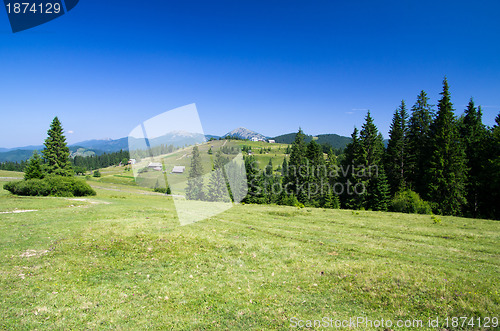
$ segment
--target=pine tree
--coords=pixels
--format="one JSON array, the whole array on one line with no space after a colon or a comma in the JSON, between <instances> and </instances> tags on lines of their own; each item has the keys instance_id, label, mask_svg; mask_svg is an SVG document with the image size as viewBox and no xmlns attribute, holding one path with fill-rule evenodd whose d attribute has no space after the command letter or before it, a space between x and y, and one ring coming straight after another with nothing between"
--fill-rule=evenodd
<instances>
[{"instance_id":1,"label":"pine tree","mask_svg":"<svg viewBox=\"0 0 500 331\"><path fill-rule=\"evenodd\" d=\"M314 205L319 205L321 200L328 191L329 187L326 171L327 171L322 148L315 140L311 140L307 145L306 150L306 156L308 167L308 177L306 181L307 183L308 197Z\"/></svg>"},{"instance_id":2,"label":"pine tree","mask_svg":"<svg viewBox=\"0 0 500 331\"><path fill-rule=\"evenodd\" d=\"M204 185L203 180L203 169L201 161L201 157L197 146L193 146L192 155L190 167L188 177L186 192L186 198L190 200L204 200L205 196L203 188Z\"/></svg>"},{"instance_id":3,"label":"pine tree","mask_svg":"<svg viewBox=\"0 0 500 331\"><path fill-rule=\"evenodd\" d=\"M262 190L261 179L259 175L259 168L256 160L253 155L244 157L245 166L248 188L247 195L243 201L246 203L258 203L262 196L263 188Z\"/></svg>"},{"instance_id":4,"label":"pine tree","mask_svg":"<svg viewBox=\"0 0 500 331\"><path fill-rule=\"evenodd\" d=\"M387 211L390 198L390 187L387 180L383 166L378 168L378 174L371 179L367 190L368 192L368 196L366 205L367 209L375 210L380 211Z\"/></svg>"},{"instance_id":5,"label":"pine tree","mask_svg":"<svg viewBox=\"0 0 500 331\"><path fill-rule=\"evenodd\" d=\"M339 166L337 157L334 152L332 148L329 149L326 165L327 173L327 179L330 185L334 185L337 181L339 178L340 173L339 170Z\"/></svg>"},{"instance_id":6,"label":"pine tree","mask_svg":"<svg viewBox=\"0 0 500 331\"><path fill-rule=\"evenodd\" d=\"M373 119L369 111L368 112L365 121L360 132L360 137L359 137L361 149L361 164L367 167L374 166L378 166L382 164L382 161L384 149L383 139L377 128L374 123Z\"/></svg>"},{"instance_id":7,"label":"pine tree","mask_svg":"<svg viewBox=\"0 0 500 331\"><path fill-rule=\"evenodd\" d=\"M224 161L222 158L222 153L220 150L216 152L213 168L213 171L211 172L210 177L208 188L208 201L225 202L231 202L228 193L228 189L224 173Z\"/></svg>"},{"instance_id":8,"label":"pine tree","mask_svg":"<svg viewBox=\"0 0 500 331\"><path fill-rule=\"evenodd\" d=\"M341 197L343 206L350 209L358 209L362 207L364 200L364 195L351 194L353 193L346 188L355 187L359 184L364 185L362 178L355 175L357 174L362 157L362 150L361 143L359 139L359 130L355 127L351 137L351 142L346 146L343 159L341 172L344 189Z\"/></svg>"},{"instance_id":9,"label":"pine tree","mask_svg":"<svg viewBox=\"0 0 500 331\"><path fill-rule=\"evenodd\" d=\"M500 190L498 189L500 186L500 112L495 119L495 125L489 130L487 142L485 149L487 152L487 159L484 166L484 172L482 181L485 188L484 194L482 199L483 203L483 209L482 213L486 217L500 220L500 207L498 201L500 201Z\"/></svg>"},{"instance_id":10,"label":"pine tree","mask_svg":"<svg viewBox=\"0 0 500 331\"><path fill-rule=\"evenodd\" d=\"M471 98L465 112L460 130L461 137L464 144L467 161L468 175L466 186L467 192L467 203L466 210L467 214L473 217L479 216L482 202L481 196L486 192L485 182L483 176L483 169L486 162L486 156L488 152L485 148L488 143L488 133L486 128L482 121L482 115L481 108L476 108L473 99Z\"/></svg>"},{"instance_id":11,"label":"pine tree","mask_svg":"<svg viewBox=\"0 0 500 331\"><path fill-rule=\"evenodd\" d=\"M69 157L70 153L66 143L66 139L63 133L63 129L59 120L56 116L52 122L49 130L48 131L48 136L45 141L45 148L42 152L44 157L47 173L60 176L72 176L73 174Z\"/></svg>"},{"instance_id":12,"label":"pine tree","mask_svg":"<svg viewBox=\"0 0 500 331\"><path fill-rule=\"evenodd\" d=\"M285 178L287 176L288 172L288 164L286 156L285 156L283 160L281 171L282 178Z\"/></svg>"},{"instance_id":13,"label":"pine tree","mask_svg":"<svg viewBox=\"0 0 500 331\"><path fill-rule=\"evenodd\" d=\"M466 202L465 196L466 164L465 154L461 143L450 97L448 82L445 77L443 84L442 98L439 100L437 116L431 126L430 159L426 177L428 182L428 199L435 204L435 208L438 213L449 215L459 215L463 206Z\"/></svg>"},{"instance_id":14,"label":"pine tree","mask_svg":"<svg viewBox=\"0 0 500 331\"><path fill-rule=\"evenodd\" d=\"M306 153L305 136L302 130L299 127L299 130L292 145L290 155L288 167L288 174L285 180L285 186L288 192L296 192L296 195L299 201L303 203L307 201L307 196L304 190L304 186L308 179L306 175L308 164L307 165Z\"/></svg>"},{"instance_id":15,"label":"pine tree","mask_svg":"<svg viewBox=\"0 0 500 331\"><path fill-rule=\"evenodd\" d=\"M273 176L273 167L272 158L270 158L268 164L265 169L265 172L266 176L271 177Z\"/></svg>"},{"instance_id":16,"label":"pine tree","mask_svg":"<svg viewBox=\"0 0 500 331\"><path fill-rule=\"evenodd\" d=\"M412 114L409 120L408 131L408 165L407 170L409 187L421 195L426 195L427 191L427 184L425 176L427 166L430 158L429 149L431 133L430 129L434 114L432 107L428 102L429 99L424 91L421 91L414 106L412 108Z\"/></svg>"},{"instance_id":17,"label":"pine tree","mask_svg":"<svg viewBox=\"0 0 500 331\"><path fill-rule=\"evenodd\" d=\"M361 130L359 139L361 147L359 161L360 168L356 174L361 177L362 183L366 189L362 202L362 206L366 209L379 210L386 210L389 198L387 193L389 188L383 167L383 156L384 149L383 138L374 123L373 119L368 111L365 121Z\"/></svg>"},{"instance_id":18,"label":"pine tree","mask_svg":"<svg viewBox=\"0 0 500 331\"><path fill-rule=\"evenodd\" d=\"M334 209L339 209L340 207L340 201L338 196L334 194L333 194L331 190L329 190L324 199L324 203L323 207L325 208Z\"/></svg>"},{"instance_id":19,"label":"pine tree","mask_svg":"<svg viewBox=\"0 0 500 331\"><path fill-rule=\"evenodd\" d=\"M29 160L26 166L24 173L24 178L25 180L34 179L40 179L44 177L44 175L42 167L42 161L41 157L38 152L39 151L34 150L32 157Z\"/></svg>"},{"instance_id":20,"label":"pine tree","mask_svg":"<svg viewBox=\"0 0 500 331\"><path fill-rule=\"evenodd\" d=\"M407 144L407 114L405 102L402 100L400 107L395 111L389 133L389 140L385 155L385 168L387 172L388 181L390 186L392 195L406 186L406 172L408 155Z\"/></svg>"}]
</instances>

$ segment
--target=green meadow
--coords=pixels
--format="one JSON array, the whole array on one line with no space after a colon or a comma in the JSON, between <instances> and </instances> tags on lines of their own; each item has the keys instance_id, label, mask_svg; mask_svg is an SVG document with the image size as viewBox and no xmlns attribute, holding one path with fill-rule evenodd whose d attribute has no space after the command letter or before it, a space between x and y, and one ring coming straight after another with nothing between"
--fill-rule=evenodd
<instances>
[{"instance_id":1,"label":"green meadow","mask_svg":"<svg viewBox=\"0 0 500 331\"><path fill-rule=\"evenodd\" d=\"M478 329L477 318L500 317L500 223L496 221L439 216L437 221L430 216L379 212L302 208L268 205L238 205L220 215L186 226L180 226L170 197L135 186L131 172L117 167L102 170L103 177L87 180L97 190L97 196L88 198L17 197L0 188L0 329L180 329L189 330L222 329L238 330L293 329L291 321L305 320L364 318L368 320L424 321L422 330L432 329L426 325L428 319L460 317L476 318L476 326L457 327L464 329ZM0 184L23 174L1 171Z\"/></svg>"}]
</instances>

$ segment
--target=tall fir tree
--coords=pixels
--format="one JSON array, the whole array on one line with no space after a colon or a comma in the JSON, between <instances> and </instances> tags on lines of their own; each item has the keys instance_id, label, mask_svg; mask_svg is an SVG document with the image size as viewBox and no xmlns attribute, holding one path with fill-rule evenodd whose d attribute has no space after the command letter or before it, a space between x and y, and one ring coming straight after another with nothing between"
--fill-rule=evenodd
<instances>
[{"instance_id":1,"label":"tall fir tree","mask_svg":"<svg viewBox=\"0 0 500 331\"><path fill-rule=\"evenodd\" d=\"M222 157L222 153L220 150L216 152L213 166L213 170L210 175L207 195L208 201L219 202L230 202L227 183L225 178L224 169L224 161Z\"/></svg>"},{"instance_id":2,"label":"tall fir tree","mask_svg":"<svg viewBox=\"0 0 500 331\"><path fill-rule=\"evenodd\" d=\"M350 209L358 209L362 207L364 199L364 195L353 194L352 190L347 189L359 185L365 185L363 182L361 177L356 176L361 160L362 151L361 150L361 144L359 138L359 130L355 127L353 132L351 135L351 142L346 146L343 159L341 163L341 173L344 190L341 196L341 202L344 207Z\"/></svg>"},{"instance_id":3,"label":"tall fir tree","mask_svg":"<svg viewBox=\"0 0 500 331\"><path fill-rule=\"evenodd\" d=\"M282 178L285 178L287 176L288 172L288 166L287 157L285 156L282 163L281 172Z\"/></svg>"},{"instance_id":4,"label":"tall fir tree","mask_svg":"<svg viewBox=\"0 0 500 331\"><path fill-rule=\"evenodd\" d=\"M389 198L388 193L389 188L383 167L383 162L384 148L383 137L376 127L369 111L368 112L365 121L360 132L360 140L361 150L360 165L364 166L364 171L358 173L363 175L363 180L366 190L363 206L365 209L380 210L386 210Z\"/></svg>"},{"instance_id":5,"label":"tall fir tree","mask_svg":"<svg viewBox=\"0 0 500 331\"><path fill-rule=\"evenodd\" d=\"M251 155L252 156L245 156L244 159L248 188L247 194L244 200L245 203L259 203L263 196L263 191L261 183L261 176L258 175L260 171L255 156Z\"/></svg>"},{"instance_id":6,"label":"tall fir tree","mask_svg":"<svg viewBox=\"0 0 500 331\"><path fill-rule=\"evenodd\" d=\"M487 159L484 166L483 180L485 188L483 202L483 216L499 220L500 218L500 206L498 202L500 201L500 189L499 191L500 183L500 112L495 119L495 125L490 129L488 134L489 138L485 148L488 152L487 155Z\"/></svg>"},{"instance_id":7,"label":"tall fir tree","mask_svg":"<svg viewBox=\"0 0 500 331\"><path fill-rule=\"evenodd\" d=\"M58 117L55 117L52 122L48 131L48 136L45 141L45 148L42 152L44 159L47 173L60 176L70 176L74 175L69 157L70 153L66 143L66 139L63 133L63 129Z\"/></svg>"},{"instance_id":8,"label":"tall fir tree","mask_svg":"<svg viewBox=\"0 0 500 331\"><path fill-rule=\"evenodd\" d=\"M377 128L374 123L373 119L369 111L368 111L365 118L365 122L362 127L359 138L361 147L361 164L366 167L373 166L379 166L382 164L384 149L383 139Z\"/></svg>"},{"instance_id":9,"label":"tall fir tree","mask_svg":"<svg viewBox=\"0 0 500 331\"><path fill-rule=\"evenodd\" d=\"M380 166L378 170L378 174L370 179L369 183L368 192L368 196L366 202L366 208L368 209L380 211L387 211L390 199L390 187L383 166Z\"/></svg>"},{"instance_id":10,"label":"tall fir tree","mask_svg":"<svg viewBox=\"0 0 500 331\"><path fill-rule=\"evenodd\" d=\"M190 200L204 200L205 198L203 176L203 168L199 151L198 146L194 146L192 151L190 167L188 176L188 180L186 190L186 198Z\"/></svg>"},{"instance_id":11,"label":"tall fir tree","mask_svg":"<svg viewBox=\"0 0 500 331\"><path fill-rule=\"evenodd\" d=\"M24 172L24 178L25 180L34 179L41 179L44 177L44 173L42 167L42 159L39 153L35 149L32 156L27 163Z\"/></svg>"},{"instance_id":12,"label":"tall fir tree","mask_svg":"<svg viewBox=\"0 0 500 331\"><path fill-rule=\"evenodd\" d=\"M417 97L417 101L413 106L411 115L408 126L408 162L407 160L408 187L423 196L427 196L427 184L425 176L430 156L429 152L429 148L431 136L431 126L434 116L434 112L427 96L426 92L422 90Z\"/></svg>"},{"instance_id":13,"label":"tall fir tree","mask_svg":"<svg viewBox=\"0 0 500 331\"><path fill-rule=\"evenodd\" d=\"M331 186L335 184L339 179L340 175L338 159L334 152L335 151L331 148L330 147L327 157L326 165L327 173L327 179L328 181Z\"/></svg>"},{"instance_id":14,"label":"tall fir tree","mask_svg":"<svg viewBox=\"0 0 500 331\"><path fill-rule=\"evenodd\" d=\"M482 112L480 107L476 108L473 99L471 98L467 107L461 124L460 133L464 145L467 162L468 173L466 186L467 194L467 204L465 212L468 216L479 217L483 208L482 203L483 197L486 190L486 182L483 175L488 151L484 148L488 145L488 132L485 126L482 122Z\"/></svg>"},{"instance_id":15,"label":"tall fir tree","mask_svg":"<svg viewBox=\"0 0 500 331\"><path fill-rule=\"evenodd\" d=\"M288 165L288 174L285 180L285 187L288 192L294 192L300 202L303 203L307 201L307 195L304 191L304 185L308 180L306 171L308 166L306 155L305 135L300 127L299 130L292 145Z\"/></svg>"},{"instance_id":16,"label":"tall fir tree","mask_svg":"<svg viewBox=\"0 0 500 331\"><path fill-rule=\"evenodd\" d=\"M431 126L430 157L426 179L428 183L428 200L434 203L434 208L438 213L448 215L460 215L463 206L466 202L465 195L465 186L467 170L465 154L461 142L451 100L447 79L445 77L443 84L442 98L439 100L437 116Z\"/></svg>"},{"instance_id":17,"label":"tall fir tree","mask_svg":"<svg viewBox=\"0 0 500 331\"><path fill-rule=\"evenodd\" d=\"M389 133L389 139L385 155L385 169L387 173L387 177L390 187L390 191L393 196L398 191L406 187L406 179L407 175L406 170L408 166L407 161L408 160L407 135L408 131L407 126L407 122L408 116L405 103L406 102L402 101L400 107L395 111Z\"/></svg>"},{"instance_id":18,"label":"tall fir tree","mask_svg":"<svg viewBox=\"0 0 500 331\"><path fill-rule=\"evenodd\" d=\"M322 148L315 140L311 140L307 145L306 150L306 155L308 167L308 177L307 183L308 197L311 203L316 206L320 204L320 200L322 200L329 190L329 185L326 171L327 171L323 152Z\"/></svg>"}]
</instances>

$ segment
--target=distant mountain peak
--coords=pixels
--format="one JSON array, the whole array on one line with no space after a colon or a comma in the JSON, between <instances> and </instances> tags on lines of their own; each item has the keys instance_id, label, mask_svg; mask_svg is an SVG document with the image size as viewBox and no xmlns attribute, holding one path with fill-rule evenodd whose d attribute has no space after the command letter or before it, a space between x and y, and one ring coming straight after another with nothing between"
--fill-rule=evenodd
<instances>
[{"instance_id":1,"label":"distant mountain peak","mask_svg":"<svg viewBox=\"0 0 500 331\"><path fill-rule=\"evenodd\" d=\"M235 129L228 133L223 136L226 136L237 137L241 139L250 139L255 138L264 140L268 138L267 137L261 134L243 127L238 127L240 128Z\"/></svg>"}]
</instances>

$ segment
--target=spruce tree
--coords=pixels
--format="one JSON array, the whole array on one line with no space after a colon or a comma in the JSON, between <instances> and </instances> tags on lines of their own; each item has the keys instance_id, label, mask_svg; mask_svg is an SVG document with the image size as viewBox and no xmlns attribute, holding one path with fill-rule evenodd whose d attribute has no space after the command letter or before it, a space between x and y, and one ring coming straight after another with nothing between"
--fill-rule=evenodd
<instances>
[{"instance_id":1,"label":"spruce tree","mask_svg":"<svg viewBox=\"0 0 500 331\"><path fill-rule=\"evenodd\" d=\"M283 160L282 165L281 172L282 178L285 178L287 176L288 172L288 166L287 157L285 156Z\"/></svg>"},{"instance_id":2,"label":"spruce tree","mask_svg":"<svg viewBox=\"0 0 500 331\"><path fill-rule=\"evenodd\" d=\"M334 209L339 209L340 207L340 201L338 196L334 194L333 193L331 190L328 190L327 194L325 195L323 207L325 208Z\"/></svg>"},{"instance_id":3,"label":"spruce tree","mask_svg":"<svg viewBox=\"0 0 500 331\"><path fill-rule=\"evenodd\" d=\"M188 180L186 190L186 198L190 200L203 200L205 197L203 186L204 186L203 177L203 169L201 161L201 157L199 151L198 146L194 146L192 151L190 169L189 168Z\"/></svg>"},{"instance_id":4,"label":"spruce tree","mask_svg":"<svg viewBox=\"0 0 500 331\"><path fill-rule=\"evenodd\" d=\"M389 198L388 193L389 188L383 167L383 155L384 150L383 137L376 127L369 111L368 112L360 134L360 138L361 154L359 160L361 169L357 172L362 178L362 182L366 189L366 196L363 200L363 206L365 209L380 210L386 210Z\"/></svg>"},{"instance_id":5,"label":"spruce tree","mask_svg":"<svg viewBox=\"0 0 500 331\"><path fill-rule=\"evenodd\" d=\"M368 197L366 203L366 208L368 209L380 211L387 211L390 199L390 187L387 180L383 166L380 166L378 170L378 174L372 178L369 182L368 190Z\"/></svg>"},{"instance_id":6,"label":"spruce tree","mask_svg":"<svg viewBox=\"0 0 500 331\"><path fill-rule=\"evenodd\" d=\"M327 173L327 178L328 182L330 185L334 185L337 181L339 178L340 174L338 160L332 148L329 149L326 165Z\"/></svg>"},{"instance_id":7,"label":"spruce tree","mask_svg":"<svg viewBox=\"0 0 500 331\"><path fill-rule=\"evenodd\" d=\"M385 155L385 168L387 172L388 181L390 185L391 196L393 195L398 191L402 189L406 186L406 172L408 155L407 144L407 112L405 102L402 100L400 107L395 111L389 133L389 140Z\"/></svg>"},{"instance_id":8,"label":"spruce tree","mask_svg":"<svg viewBox=\"0 0 500 331\"><path fill-rule=\"evenodd\" d=\"M407 170L409 187L424 197L427 192L427 184L425 176L427 166L430 158L429 149L431 133L430 130L434 115L431 105L428 103L429 99L423 89L418 96L415 104L413 105L408 127L408 165Z\"/></svg>"},{"instance_id":9,"label":"spruce tree","mask_svg":"<svg viewBox=\"0 0 500 331\"><path fill-rule=\"evenodd\" d=\"M38 152L39 151L34 150L32 157L29 160L26 166L24 173L24 178L25 180L34 179L41 179L45 176L44 175L42 167L42 161L41 157Z\"/></svg>"},{"instance_id":10,"label":"spruce tree","mask_svg":"<svg viewBox=\"0 0 500 331\"><path fill-rule=\"evenodd\" d=\"M66 143L66 139L63 133L63 129L58 117L55 117L52 122L49 130L48 131L48 136L45 141L45 148L42 152L44 157L47 173L60 176L70 176L74 175L69 158L70 153Z\"/></svg>"},{"instance_id":11,"label":"spruce tree","mask_svg":"<svg viewBox=\"0 0 500 331\"><path fill-rule=\"evenodd\" d=\"M380 166L382 163L384 148L383 140L382 136L375 125L372 117L369 110L365 118L365 122L362 127L359 138L361 147L361 164L366 167L373 166Z\"/></svg>"},{"instance_id":12,"label":"spruce tree","mask_svg":"<svg viewBox=\"0 0 500 331\"><path fill-rule=\"evenodd\" d=\"M328 181L326 171L326 166L322 148L315 140L311 140L307 145L306 150L306 155L308 166L308 176L307 181L308 197L313 203L313 205L320 205L320 199L324 197L328 191Z\"/></svg>"},{"instance_id":13,"label":"spruce tree","mask_svg":"<svg viewBox=\"0 0 500 331\"><path fill-rule=\"evenodd\" d=\"M273 167L272 158L270 158L268 164L265 169L265 172L266 176L271 177L273 176Z\"/></svg>"},{"instance_id":14,"label":"spruce tree","mask_svg":"<svg viewBox=\"0 0 500 331\"><path fill-rule=\"evenodd\" d=\"M230 202L227 185L224 173L224 161L222 158L222 153L220 150L216 152L213 168L213 171L211 172L210 177L208 188L208 200L216 202Z\"/></svg>"},{"instance_id":15,"label":"spruce tree","mask_svg":"<svg viewBox=\"0 0 500 331\"><path fill-rule=\"evenodd\" d=\"M471 98L465 112L460 130L461 137L464 144L467 161L467 168L469 169L466 186L467 192L467 200L466 213L473 217L478 217L482 206L481 196L486 192L485 182L483 175L484 167L488 150L484 150L488 143L488 135L486 127L482 122L482 112L480 107L476 109L473 99Z\"/></svg>"},{"instance_id":16,"label":"spruce tree","mask_svg":"<svg viewBox=\"0 0 500 331\"><path fill-rule=\"evenodd\" d=\"M244 157L245 167L248 186L247 195L244 200L245 203L257 203L262 197L262 193L263 191L261 183L261 179L259 175L259 171L258 164L254 156L248 156Z\"/></svg>"},{"instance_id":17,"label":"spruce tree","mask_svg":"<svg viewBox=\"0 0 500 331\"><path fill-rule=\"evenodd\" d=\"M498 202L500 199L500 190L498 189L500 186L500 112L495 119L495 125L489 130L487 142L485 149L487 152L487 160L485 161L483 179L485 189L484 194L482 199L483 203L483 216L499 220L500 218L500 206Z\"/></svg>"},{"instance_id":18,"label":"spruce tree","mask_svg":"<svg viewBox=\"0 0 500 331\"><path fill-rule=\"evenodd\" d=\"M441 93L442 97L439 101L437 115L431 127L430 158L426 177L428 184L428 200L434 203L436 212L447 215L459 215L465 202L466 162L464 150L462 146L458 131L457 122L454 115L453 106L451 102L448 83L445 77L443 84L443 90Z\"/></svg>"},{"instance_id":19,"label":"spruce tree","mask_svg":"<svg viewBox=\"0 0 500 331\"><path fill-rule=\"evenodd\" d=\"M362 178L356 175L358 172L362 157L361 144L359 138L359 130L355 127L353 132L351 135L351 142L345 147L344 158L341 165L341 174L344 188L343 193L341 196L343 206L350 209L360 209L364 200L362 195L352 194L352 191L347 190L350 187L354 187L359 184L364 185Z\"/></svg>"},{"instance_id":20,"label":"spruce tree","mask_svg":"<svg viewBox=\"0 0 500 331\"><path fill-rule=\"evenodd\" d=\"M288 166L288 174L285 180L285 184L288 192L294 192L301 203L306 202L307 196L304 190L304 186L308 179L307 176L308 165L306 155L305 135L299 127L299 130L292 145L290 155Z\"/></svg>"}]
</instances>

